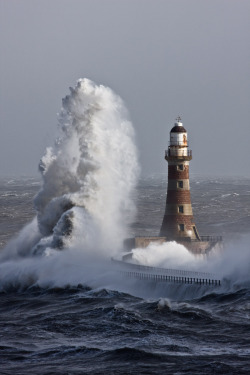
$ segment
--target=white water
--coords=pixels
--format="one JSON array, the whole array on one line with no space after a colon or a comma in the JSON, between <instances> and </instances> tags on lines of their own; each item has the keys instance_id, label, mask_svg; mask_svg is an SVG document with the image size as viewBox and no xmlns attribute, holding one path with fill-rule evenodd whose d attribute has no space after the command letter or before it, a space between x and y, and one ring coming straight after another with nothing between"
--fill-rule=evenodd
<instances>
[{"instance_id":1,"label":"white water","mask_svg":"<svg viewBox=\"0 0 250 375\"><path fill-rule=\"evenodd\" d=\"M225 243L221 248L216 247L207 255L194 255L187 250L183 245L178 244L175 242L168 242L161 244L152 243L145 249L133 249L133 262L145 265L156 267L168 268L211 273L218 277L220 279L229 280L230 287L239 285L241 288L244 284L248 289L250 286L250 247L249 249L250 238L248 234L238 239L229 243Z\"/></svg>"},{"instance_id":2,"label":"white water","mask_svg":"<svg viewBox=\"0 0 250 375\"><path fill-rule=\"evenodd\" d=\"M141 248L133 249L133 254L132 258L135 263L156 267L170 268L191 269L203 263L204 258L203 256L199 257L195 256L186 249L183 245L179 244L174 241L170 241L162 244L152 243L146 248Z\"/></svg>"},{"instance_id":3,"label":"white water","mask_svg":"<svg viewBox=\"0 0 250 375\"><path fill-rule=\"evenodd\" d=\"M71 93L62 100L63 105L59 117L59 135L53 148L47 148L45 153L40 162L39 167L43 181L42 189L37 195L34 201L37 212L37 221L25 228L16 240L9 242L1 257L8 258L32 254L40 254L53 248L81 249L83 253L105 254L109 257L121 248L123 240L126 236L126 230L129 220L133 220L135 208L131 195L137 181L139 169L137 159L137 153L134 141L134 131L122 101L112 90L106 87L97 85L87 79L80 79L74 89L70 88Z\"/></svg>"}]
</instances>

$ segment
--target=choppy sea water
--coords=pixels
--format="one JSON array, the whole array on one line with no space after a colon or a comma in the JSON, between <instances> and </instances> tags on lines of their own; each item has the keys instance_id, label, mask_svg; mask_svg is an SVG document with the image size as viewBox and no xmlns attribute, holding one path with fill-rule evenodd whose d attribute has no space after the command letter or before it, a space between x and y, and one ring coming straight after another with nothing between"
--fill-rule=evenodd
<instances>
[{"instance_id":1,"label":"choppy sea water","mask_svg":"<svg viewBox=\"0 0 250 375\"><path fill-rule=\"evenodd\" d=\"M157 285L151 282L114 280L113 276L101 275L100 267L86 277L88 264L77 264L80 276L69 278L70 272L75 272L71 257L65 259L65 269L60 274L60 282L52 278L51 264L42 258L18 260L9 268L10 260L6 261L6 269L11 270L15 282L5 284L3 278L11 279L11 275L5 275L3 267L0 279L3 286L0 296L0 374L161 374L250 374L250 256L246 256L250 238L250 178L215 178L195 176L191 181L192 202L196 223L200 234L223 235L226 249L230 247L230 256L235 253L235 272L232 266L224 287L217 289L187 285ZM41 184L34 178L0 179L0 241L2 246L29 221L35 216L32 199ZM164 211L166 187L166 175L146 177L140 181L135 198L139 214L129 230L131 235L158 234ZM26 271L30 266L35 274L41 270L43 283L37 284L35 277ZM243 253L244 257L242 264L239 260ZM64 274L67 281L63 283Z\"/></svg>"}]
</instances>

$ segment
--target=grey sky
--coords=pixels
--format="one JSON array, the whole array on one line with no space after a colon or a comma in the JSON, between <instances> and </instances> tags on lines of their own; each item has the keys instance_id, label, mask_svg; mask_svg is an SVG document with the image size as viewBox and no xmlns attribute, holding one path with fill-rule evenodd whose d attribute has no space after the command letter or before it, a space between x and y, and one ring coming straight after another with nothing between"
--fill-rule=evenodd
<instances>
[{"instance_id":1,"label":"grey sky","mask_svg":"<svg viewBox=\"0 0 250 375\"><path fill-rule=\"evenodd\" d=\"M0 100L0 175L36 174L39 160L46 146L52 145L57 125L56 113L60 110L62 97L69 93L68 86L74 86L78 78L87 77L99 84L109 85L125 101L137 134L137 141L143 173L167 172L167 164L164 160L164 151L168 144L170 130L176 116L180 115L187 130L194 159L190 166L192 173L250 176L250 102L250 0L52 0L0 0L1 7L0 30Z\"/></svg>"}]
</instances>

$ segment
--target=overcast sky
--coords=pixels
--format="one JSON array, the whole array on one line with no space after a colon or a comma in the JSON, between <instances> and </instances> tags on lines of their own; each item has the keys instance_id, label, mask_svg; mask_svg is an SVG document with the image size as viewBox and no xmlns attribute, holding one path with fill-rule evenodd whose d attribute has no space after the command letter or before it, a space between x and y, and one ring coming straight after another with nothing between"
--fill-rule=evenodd
<instances>
[{"instance_id":1,"label":"overcast sky","mask_svg":"<svg viewBox=\"0 0 250 375\"><path fill-rule=\"evenodd\" d=\"M0 130L0 175L36 175L39 160L47 146L53 143L57 125L57 114L61 107L61 99L69 92L68 87L75 85L77 79L87 77L99 84L107 85L122 97L128 109L136 131L138 147L143 174L167 171L167 164L164 160L164 150L168 147L169 133L176 117L180 115L187 130L193 157L190 167L191 174L250 175L250 0L49 0L0 0Z\"/></svg>"}]
</instances>

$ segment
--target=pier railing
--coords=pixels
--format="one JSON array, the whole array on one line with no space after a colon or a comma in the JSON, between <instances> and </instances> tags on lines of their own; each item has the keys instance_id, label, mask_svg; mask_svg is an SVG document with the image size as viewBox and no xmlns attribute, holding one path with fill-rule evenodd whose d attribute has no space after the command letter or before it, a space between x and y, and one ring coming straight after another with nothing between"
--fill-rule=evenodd
<instances>
[{"instance_id":1,"label":"pier railing","mask_svg":"<svg viewBox=\"0 0 250 375\"><path fill-rule=\"evenodd\" d=\"M206 235L202 235L201 237L200 235L200 240L202 241L209 242L213 242L213 243L217 242L221 242L223 240L222 236L214 236Z\"/></svg>"},{"instance_id":2,"label":"pier railing","mask_svg":"<svg viewBox=\"0 0 250 375\"><path fill-rule=\"evenodd\" d=\"M169 282L180 283L195 284L216 285L220 285L221 282L219 278L216 274L203 272L191 271L186 270L170 269L141 265L115 260L112 257L112 261L114 262L122 268L121 273L127 277L136 278L147 280L153 280L159 282Z\"/></svg>"},{"instance_id":3,"label":"pier railing","mask_svg":"<svg viewBox=\"0 0 250 375\"><path fill-rule=\"evenodd\" d=\"M189 237L180 237L179 236L178 241L185 242L200 242L200 241L204 242L208 242L215 243L224 241L222 236L215 236L205 235L201 235L200 237L199 235L199 239L193 239Z\"/></svg>"},{"instance_id":4,"label":"pier railing","mask_svg":"<svg viewBox=\"0 0 250 375\"><path fill-rule=\"evenodd\" d=\"M220 286L222 282L218 279L203 278L191 277L176 276L168 275L150 274L132 271L123 271L122 274L130 278L135 278L143 280L151 280L157 282L167 282L191 284L207 285L216 286Z\"/></svg>"}]
</instances>

